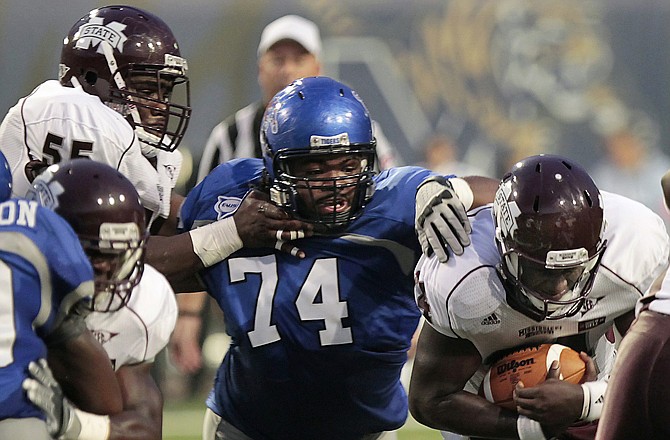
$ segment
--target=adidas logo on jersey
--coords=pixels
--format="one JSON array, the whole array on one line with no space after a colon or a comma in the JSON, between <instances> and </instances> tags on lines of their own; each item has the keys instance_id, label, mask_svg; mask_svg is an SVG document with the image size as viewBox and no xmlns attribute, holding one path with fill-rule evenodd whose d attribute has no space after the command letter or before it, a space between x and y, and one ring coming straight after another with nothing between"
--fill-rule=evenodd
<instances>
[{"instance_id":1,"label":"adidas logo on jersey","mask_svg":"<svg viewBox=\"0 0 670 440\"><path fill-rule=\"evenodd\" d=\"M499 319L495 313L493 313L487 317L483 320L481 321L481 325L493 325L500 324L501 320Z\"/></svg>"}]
</instances>

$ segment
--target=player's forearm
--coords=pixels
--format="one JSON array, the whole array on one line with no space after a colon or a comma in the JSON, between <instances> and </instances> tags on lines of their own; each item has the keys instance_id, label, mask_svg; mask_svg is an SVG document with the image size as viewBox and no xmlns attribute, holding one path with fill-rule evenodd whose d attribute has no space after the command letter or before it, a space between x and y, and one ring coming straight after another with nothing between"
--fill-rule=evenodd
<instances>
[{"instance_id":1,"label":"player's forearm","mask_svg":"<svg viewBox=\"0 0 670 440\"><path fill-rule=\"evenodd\" d=\"M110 417L111 427L109 440L160 440L162 436L162 422L163 400L162 395L158 386L151 375L152 364L147 362L142 364L122 367L117 371L117 378L123 391L124 399L124 411Z\"/></svg>"},{"instance_id":2,"label":"player's forearm","mask_svg":"<svg viewBox=\"0 0 670 440\"><path fill-rule=\"evenodd\" d=\"M474 195L474 199L471 208L474 208L488 204L493 202L494 196L499 184L499 180L478 176L469 176L463 178L469 185Z\"/></svg>"},{"instance_id":3,"label":"player's forearm","mask_svg":"<svg viewBox=\"0 0 670 440\"><path fill-rule=\"evenodd\" d=\"M55 345L49 346L48 361L53 371L54 375L61 385L67 397L79 407L97 414L111 414L120 412L123 406L121 393L110 361L105 351L90 332L86 331L78 336ZM96 384L95 388L89 385Z\"/></svg>"},{"instance_id":4,"label":"player's forearm","mask_svg":"<svg viewBox=\"0 0 670 440\"><path fill-rule=\"evenodd\" d=\"M177 301L179 312L179 316L200 316L206 300L207 298L207 292L199 292L187 293L177 296Z\"/></svg>"},{"instance_id":5,"label":"player's forearm","mask_svg":"<svg viewBox=\"0 0 670 440\"><path fill-rule=\"evenodd\" d=\"M183 233L172 237L156 236L151 236L148 241L147 247L146 262L155 268L160 272L172 283L187 278L204 267L200 259L194 252L189 233Z\"/></svg>"},{"instance_id":6,"label":"player's forearm","mask_svg":"<svg viewBox=\"0 0 670 440\"><path fill-rule=\"evenodd\" d=\"M517 415L513 412L487 402L485 399L468 392L462 391L445 396L439 397L435 395L425 398L410 397L410 412L418 422L434 429L452 432L471 437L514 439L518 439L517 426Z\"/></svg>"},{"instance_id":7,"label":"player's forearm","mask_svg":"<svg viewBox=\"0 0 670 440\"><path fill-rule=\"evenodd\" d=\"M162 417L160 412L150 415L146 409L142 411L126 411L110 417L111 425L111 431L108 440L162 440Z\"/></svg>"}]
</instances>

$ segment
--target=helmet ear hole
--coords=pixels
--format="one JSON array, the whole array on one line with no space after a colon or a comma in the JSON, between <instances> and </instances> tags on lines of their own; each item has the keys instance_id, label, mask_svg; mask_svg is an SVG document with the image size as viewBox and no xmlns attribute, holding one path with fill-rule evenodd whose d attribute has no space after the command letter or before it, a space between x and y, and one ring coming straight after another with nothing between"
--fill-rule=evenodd
<instances>
[{"instance_id":1,"label":"helmet ear hole","mask_svg":"<svg viewBox=\"0 0 670 440\"><path fill-rule=\"evenodd\" d=\"M87 84L94 85L96 84L98 77L97 73L89 70L84 73L84 79Z\"/></svg>"}]
</instances>

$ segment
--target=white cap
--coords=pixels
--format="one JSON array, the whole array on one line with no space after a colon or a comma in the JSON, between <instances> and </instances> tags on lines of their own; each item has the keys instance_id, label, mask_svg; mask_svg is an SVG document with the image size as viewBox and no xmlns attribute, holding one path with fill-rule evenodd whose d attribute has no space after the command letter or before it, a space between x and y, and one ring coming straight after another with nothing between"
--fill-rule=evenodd
<instances>
[{"instance_id":1,"label":"white cap","mask_svg":"<svg viewBox=\"0 0 670 440\"><path fill-rule=\"evenodd\" d=\"M265 27L262 33L257 53L259 57L263 55L272 46L281 40L287 39L295 41L305 48L308 52L319 58L321 50L321 40L319 30L315 23L302 17L295 15L286 15L272 22Z\"/></svg>"}]
</instances>

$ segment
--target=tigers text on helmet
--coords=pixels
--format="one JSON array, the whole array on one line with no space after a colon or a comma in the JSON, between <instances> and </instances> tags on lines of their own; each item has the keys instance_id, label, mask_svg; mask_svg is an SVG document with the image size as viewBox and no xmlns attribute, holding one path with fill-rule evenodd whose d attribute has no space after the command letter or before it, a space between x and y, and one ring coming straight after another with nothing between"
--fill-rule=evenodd
<instances>
[{"instance_id":1,"label":"tigers text on helmet","mask_svg":"<svg viewBox=\"0 0 670 440\"><path fill-rule=\"evenodd\" d=\"M85 91L98 97L129 120L140 140L145 154L155 155L155 148L171 151L177 148L185 133L191 113L189 83L187 75L187 61L181 57L178 43L169 27L158 16L131 6L106 6L89 12L75 24L64 39L59 70L59 80L63 86L81 86Z\"/></svg>"},{"instance_id":2,"label":"tigers text on helmet","mask_svg":"<svg viewBox=\"0 0 670 440\"><path fill-rule=\"evenodd\" d=\"M598 189L586 171L575 162L558 156L548 155L537 155L520 160L503 178L496 193L493 208L496 242L502 258L499 271L508 285L508 298L511 305L536 321L559 319L572 316L580 310L592 287L606 243L603 239L604 226L602 199Z\"/></svg>"},{"instance_id":3,"label":"tigers text on helmet","mask_svg":"<svg viewBox=\"0 0 670 440\"><path fill-rule=\"evenodd\" d=\"M11 170L4 154L0 151L0 203L5 201L11 198L12 192L13 179L12 175Z\"/></svg>"},{"instance_id":4,"label":"tigers text on helmet","mask_svg":"<svg viewBox=\"0 0 670 440\"><path fill-rule=\"evenodd\" d=\"M370 115L358 94L347 86L327 77L310 77L296 80L277 94L266 107L261 132L261 140L265 166L270 182L270 197L273 202L292 213L297 218L322 226L330 232L345 228L349 223L358 218L374 192L373 179L376 141L373 136ZM337 162L337 170L325 171L333 161ZM306 173L305 166L311 167Z\"/></svg>"},{"instance_id":5,"label":"tigers text on helmet","mask_svg":"<svg viewBox=\"0 0 670 440\"><path fill-rule=\"evenodd\" d=\"M67 220L77 235L93 266L95 274L95 296L90 305L93 311L116 311L127 303L134 287L140 282L144 268L144 253L148 234L145 218L145 210L141 204L138 194L131 182L119 172L105 164L87 159L75 159L50 166L36 178L27 197L35 199Z\"/></svg>"}]
</instances>

